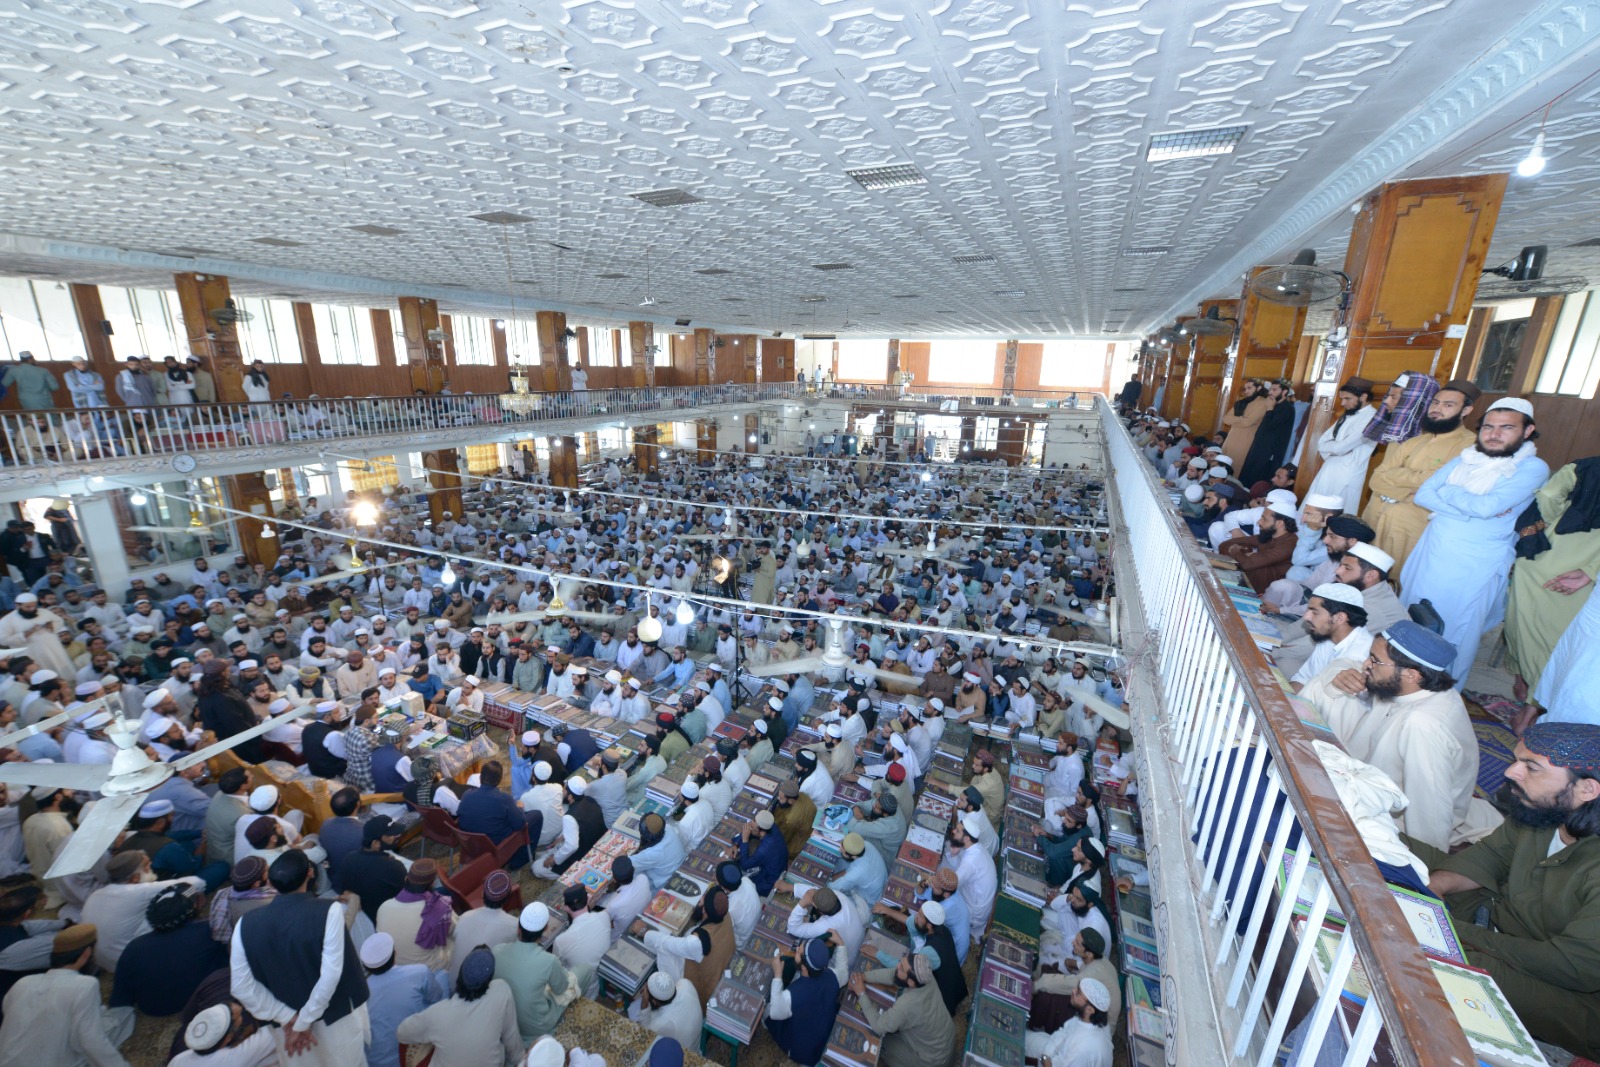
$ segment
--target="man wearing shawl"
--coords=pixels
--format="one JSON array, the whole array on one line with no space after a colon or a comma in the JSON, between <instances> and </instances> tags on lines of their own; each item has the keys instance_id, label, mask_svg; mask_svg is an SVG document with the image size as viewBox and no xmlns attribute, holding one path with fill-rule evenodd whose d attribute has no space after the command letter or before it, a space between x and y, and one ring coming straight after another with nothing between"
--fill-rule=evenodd
<instances>
[{"instance_id":1,"label":"man wearing shawl","mask_svg":"<svg viewBox=\"0 0 1600 1067\"><path fill-rule=\"evenodd\" d=\"M1536 723L1528 728L1506 773L1512 800L1510 817L1483 840L1451 856L1409 838L1405 842L1432 872L1429 888L1445 900L1457 920L1455 927L1471 966L1488 970L1532 1035L1588 1059L1600 1056L1600 902L1600 838L1600 726L1586 723ZM1488 926L1474 924L1480 910L1487 910Z\"/></svg>"}]
</instances>

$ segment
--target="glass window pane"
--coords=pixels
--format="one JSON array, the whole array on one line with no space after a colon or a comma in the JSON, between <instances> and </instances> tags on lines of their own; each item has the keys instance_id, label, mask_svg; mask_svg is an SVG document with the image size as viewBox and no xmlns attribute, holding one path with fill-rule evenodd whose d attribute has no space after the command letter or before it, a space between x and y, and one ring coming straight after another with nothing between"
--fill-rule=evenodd
<instances>
[{"instance_id":1,"label":"glass window pane","mask_svg":"<svg viewBox=\"0 0 1600 1067\"><path fill-rule=\"evenodd\" d=\"M1099 340L1047 340L1040 342L1043 346L1039 384L1041 388L1102 388L1107 358L1108 342Z\"/></svg>"},{"instance_id":2,"label":"glass window pane","mask_svg":"<svg viewBox=\"0 0 1600 1067\"><path fill-rule=\"evenodd\" d=\"M1600 302L1590 298L1573 340L1570 357L1558 388L1559 392L1565 395L1592 395L1593 385L1588 383L1600 352Z\"/></svg>"},{"instance_id":3,"label":"glass window pane","mask_svg":"<svg viewBox=\"0 0 1600 1067\"><path fill-rule=\"evenodd\" d=\"M69 287L63 283L36 280L31 286L40 317L40 323L46 342L44 351L35 350L35 355L41 360L62 361L87 358L83 337Z\"/></svg>"},{"instance_id":4,"label":"glass window pane","mask_svg":"<svg viewBox=\"0 0 1600 1067\"><path fill-rule=\"evenodd\" d=\"M928 380L932 382L968 384L993 384L997 359L997 342L990 340L963 340L935 340L930 345Z\"/></svg>"},{"instance_id":5,"label":"glass window pane","mask_svg":"<svg viewBox=\"0 0 1600 1067\"><path fill-rule=\"evenodd\" d=\"M1535 393L1551 393L1557 390L1572 353L1572 345L1591 292L1578 292L1565 298L1549 343L1535 387Z\"/></svg>"},{"instance_id":6,"label":"glass window pane","mask_svg":"<svg viewBox=\"0 0 1600 1067\"><path fill-rule=\"evenodd\" d=\"M840 381L855 382L882 383L887 380L888 368L888 339L841 339L838 343L838 377Z\"/></svg>"}]
</instances>

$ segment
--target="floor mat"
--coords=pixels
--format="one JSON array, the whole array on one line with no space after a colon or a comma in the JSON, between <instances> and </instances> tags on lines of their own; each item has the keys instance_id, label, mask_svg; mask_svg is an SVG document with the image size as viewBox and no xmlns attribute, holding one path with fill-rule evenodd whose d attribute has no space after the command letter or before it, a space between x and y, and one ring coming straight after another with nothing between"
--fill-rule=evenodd
<instances>
[{"instance_id":1,"label":"floor mat","mask_svg":"<svg viewBox=\"0 0 1600 1067\"><path fill-rule=\"evenodd\" d=\"M1476 794L1486 799L1494 796L1504 782L1504 773L1514 758L1515 737L1508 725L1512 716L1521 706L1514 701L1500 695L1465 692L1463 696L1479 747L1479 765Z\"/></svg>"}]
</instances>

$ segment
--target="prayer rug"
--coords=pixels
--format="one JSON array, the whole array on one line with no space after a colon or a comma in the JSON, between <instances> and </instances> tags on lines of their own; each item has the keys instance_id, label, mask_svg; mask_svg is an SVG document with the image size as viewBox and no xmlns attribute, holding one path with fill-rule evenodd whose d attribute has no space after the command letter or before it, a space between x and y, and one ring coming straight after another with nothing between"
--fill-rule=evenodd
<instances>
[{"instance_id":1,"label":"prayer rug","mask_svg":"<svg viewBox=\"0 0 1600 1067\"><path fill-rule=\"evenodd\" d=\"M1479 747L1479 766L1476 795L1488 799L1496 794L1504 782L1504 772L1512 762L1516 739L1508 725L1511 716L1520 706L1514 701L1497 695L1465 692L1463 696Z\"/></svg>"}]
</instances>

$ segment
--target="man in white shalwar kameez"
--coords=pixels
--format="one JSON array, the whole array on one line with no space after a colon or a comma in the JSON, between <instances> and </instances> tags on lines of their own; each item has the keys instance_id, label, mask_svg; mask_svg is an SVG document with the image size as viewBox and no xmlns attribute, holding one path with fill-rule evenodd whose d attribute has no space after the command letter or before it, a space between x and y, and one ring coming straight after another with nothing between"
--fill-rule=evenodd
<instances>
[{"instance_id":1,"label":"man in white shalwar kameez","mask_svg":"<svg viewBox=\"0 0 1600 1067\"><path fill-rule=\"evenodd\" d=\"M1549 477L1548 465L1538 458L1531 437L1535 430L1532 405L1526 400L1512 396L1493 403L1483 417L1476 444L1442 466L1416 491L1415 504L1431 512L1428 524L1401 571L1401 603L1408 608L1427 598L1444 622L1444 636L1456 647L1458 659L1448 668L1459 690L1471 671L1482 634L1503 621L1511 565L1515 557L1516 519Z\"/></svg>"},{"instance_id":2,"label":"man in white shalwar kameez","mask_svg":"<svg viewBox=\"0 0 1600 1067\"><path fill-rule=\"evenodd\" d=\"M1350 756L1384 772L1406 794L1409 804L1396 820L1404 832L1443 851L1479 839L1501 821L1487 802L1473 798L1479 759L1477 741L1468 713L1446 670L1456 653L1446 640L1408 619L1391 626L1374 639L1367 661L1336 660L1304 687L1299 696L1318 710Z\"/></svg>"},{"instance_id":3,"label":"man in white shalwar kameez","mask_svg":"<svg viewBox=\"0 0 1600 1067\"><path fill-rule=\"evenodd\" d=\"M0 647L27 648L29 655L39 667L50 670L63 677L72 677L76 670L59 637L67 628L61 618L53 612L39 608L39 598L29 591L15 597L15 610L0 618Z\"/></svg>"},{"instance_id":4,"label":"man in white shalwar kameez","mask_svg":"<svg viewBox=\"0 0 1600 1067\"><path fill-rule=\"evenodd\" d=\"M1307 493L1325 494L1342 498L1342 512L1352 515L1358 514L1361 494L1366 481L1369 462L1378 442L1365 438L1364 431L1379 410L1370 403L1374 383L1354 375L1340 387L1336 400L1341 415L1318 439L1315 446L1322 463Z\"/></svg>"}]
</instances>

